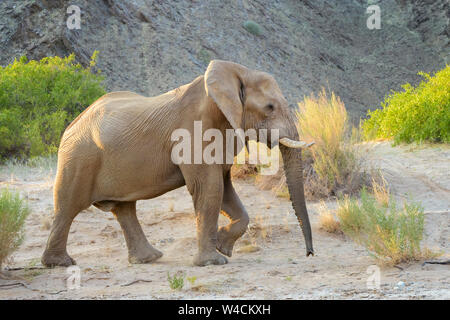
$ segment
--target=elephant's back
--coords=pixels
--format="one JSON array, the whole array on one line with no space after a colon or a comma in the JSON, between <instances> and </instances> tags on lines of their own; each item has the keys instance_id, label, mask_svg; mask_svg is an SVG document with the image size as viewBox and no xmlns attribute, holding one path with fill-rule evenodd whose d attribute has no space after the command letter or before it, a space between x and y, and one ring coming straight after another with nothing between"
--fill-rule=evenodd
<instances>
[{"instance_id":1,"label":"elephant's back","mask_svg":"<svg viewBox=\"0 0 450 320\"><path fill-rule=\"evenodd\" d=\"M145 132L144 128L139 128L144 126L145 122L152 114L157 113L159 108L172 99L173 93L168 93L155 97L147 97L128 91L108 93L97 100L80 114L66 129L62 138L60 148L64 151L68 151L82 148L108 150L112 151L125 145L129 146L133 140L139 140L139 134Z\"/></svg>"}]
</instances>

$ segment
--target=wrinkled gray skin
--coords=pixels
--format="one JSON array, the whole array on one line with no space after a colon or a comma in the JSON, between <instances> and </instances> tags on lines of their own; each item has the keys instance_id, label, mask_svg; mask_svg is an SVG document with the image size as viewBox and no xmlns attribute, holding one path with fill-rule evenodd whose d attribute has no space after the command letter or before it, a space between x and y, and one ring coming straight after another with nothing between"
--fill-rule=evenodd
<instances>
[{"instance_id":1,"label":"wrinkled gray skin","mask_svg":"<svg viewBox=\"0 0 450 320\"><path fill-rule=\"evenodd\" d=\"M171 160L171 150L176 143L170 139L174 129L185 128L193 134L193 121L202 121L203 129L216 128L226 135L224 130L234 128L279 129L280 139L286 137L298 141L298 134L286 101L273 77L266 73L253 70L231 62L215 60L211 62L204 76L200 76L190 83L162 95L148 98L129 92L114 92L101 97L72 122L63 135L58 154L58 166L54 189L55 217L42 261L45 266L68 266L76 263L66 252L67 238L72 221L79 212L93 205L105 211L112 211L123 230L131 263L149 263L161 257L162 253L149 244L136 217L136 201L153 198L185 185L192 196L197 220L198 253L194 259L194 265L225 264L228 260L222 255L231 256L235 241L244 234L250 219L234 189L230 179L231 164L174 164ZM293 149L280 145L292 203L304 234L307 255L313 254L311 230L305 203L302 178L301 149ZM231 223L218 229L218 216L220 212L229 218ZM235 149L235 155L240 151L240 147ZM205 141L203 147L210 143Z\"/></svg>"}]
</instances>

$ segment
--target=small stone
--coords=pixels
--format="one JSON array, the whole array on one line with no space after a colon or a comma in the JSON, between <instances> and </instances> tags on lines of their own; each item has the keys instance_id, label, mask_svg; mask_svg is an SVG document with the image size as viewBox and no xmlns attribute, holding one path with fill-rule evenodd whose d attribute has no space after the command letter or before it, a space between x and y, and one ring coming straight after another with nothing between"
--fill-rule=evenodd
<instances>
[{"instance_id":1,"label":"small stone","mask_svg":"<svg viewBox=\"0 0 450 320\"><path fill-rule=\"evenodd\" d=\"M394 288L394 289L398 290L400 289L404 289L405 287L405 283L403 281L399 281Z\"/></svg>"}]
</instances>

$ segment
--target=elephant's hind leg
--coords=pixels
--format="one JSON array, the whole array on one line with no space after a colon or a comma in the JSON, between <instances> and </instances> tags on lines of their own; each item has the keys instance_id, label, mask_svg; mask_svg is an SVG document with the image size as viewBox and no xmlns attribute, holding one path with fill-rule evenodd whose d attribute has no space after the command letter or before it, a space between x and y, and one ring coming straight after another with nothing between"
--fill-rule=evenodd
<instances>
[{"instance_id":1,"label":"elephant's hind leg","mask_svg":"<svg viewBox=\"0 0 450 320\"><path fill-rule=\"evenodd\" d=\"M74 260L69 256L66 249L69 231L73 220L79 212L89 207L89 195L84 189L85 184L78 180L73 178L75 177L69 173L62 174L57 175L55 186L54 200L55 204L55 215L46 247L41 260L42 264L48 267L61 266L68 266L76 264Z\"/></svg>"},{"instance_id":2,"label":"elephant's hind leg","mask_svg":"<svg viewBox=\"0 0 450 320\"><path fill-rule=\"evenodd\" d=\"M246 232L249 221L249 217L245 209L235 191L228 172L228 174L224 179L224 193L221 213L232 221L227 225L218 229L218 236L217 247L218 251L230 257L231 257L234 245L234 243Z\"/></svg>"},{"instance_id":3,"label":"elephant's hind leg","mask_svg":"<svg viewBox=\"0 0 450 320\"><path fill-rule=\"evenodd\" d=\"M136 202L118 202L112 210L122 228L128 249L129 257L129 262L134 264L145 263L151 263L164 255L162 253L150 245L146 238L136 215Z\"/></svg>"},{"instance_id":4,"label":"elephant's hind leg","mask_svg":"<svg viewBox=\"0 0 450 320\"><path fill-rule=\"evenodd\" d=\"M58 168L54 188L54 198L55 214L54 219L46 247L41 260L42 264L48 267L61 266L68 266L76 264L74 260L69 255L66 249L69 231L72 223L77 214L90 206L90 187L92 184L92 175L82 174L90 166L83 163L74 166L67 162L60 154L58 157Z\"/></svg>"},{"instance_id":5,"label":"elephant's hind leg","mask_svg":"<svg viewBox=\"0 0 450 320\"><path fill-rule=\"evenodd\" d=\"M74 265L77 263L69 255L66 250L67 240L71 224L74 218L78 212L70 214L66 214L63 212L57 212L54 219L47 245L42 257L41 261L43 265L48 267L63 266L67 266Z\"/></svg>"}]
</instances>

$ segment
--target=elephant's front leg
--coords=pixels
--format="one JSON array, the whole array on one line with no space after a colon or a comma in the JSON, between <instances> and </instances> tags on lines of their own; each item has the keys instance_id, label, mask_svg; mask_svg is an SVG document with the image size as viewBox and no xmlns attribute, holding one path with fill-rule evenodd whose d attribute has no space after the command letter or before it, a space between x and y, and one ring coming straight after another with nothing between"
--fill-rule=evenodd
<instances>
[{"instance_id":1,"label":"elephant's front leg","mask_svg":"<svg viewBox=\"0 0 450 320\"><path fill-rule=\"evenodd\" d=\"M198 253L194 259L194 264L198 266L202 266L214 264L215 265L227 264L227 259L216 251L217 237L218 217L221 206L223 194L223 176L221 167L217 166L207 166L198 169L194 167L186 168L182 169L185 179L187 187L192 196L195 210L197 226Z\"/></svg>"},{"instance_id":2,"label":"elephant's front leg","mask_svg":"<svg viewBox=\"0 0 450 320\"><path fill-rule=\"evenodd\" d=\"M230 219L231 221L228 225L219 228L218 234L217 249L222 253L230 257L232 256L233 247L237 239L238 239L246 232L249 221L249 217L244 207L234 189L230 178L230 174L228 173L224 180L224 193L221 213Z\"/></svg>"}]
</instances>

